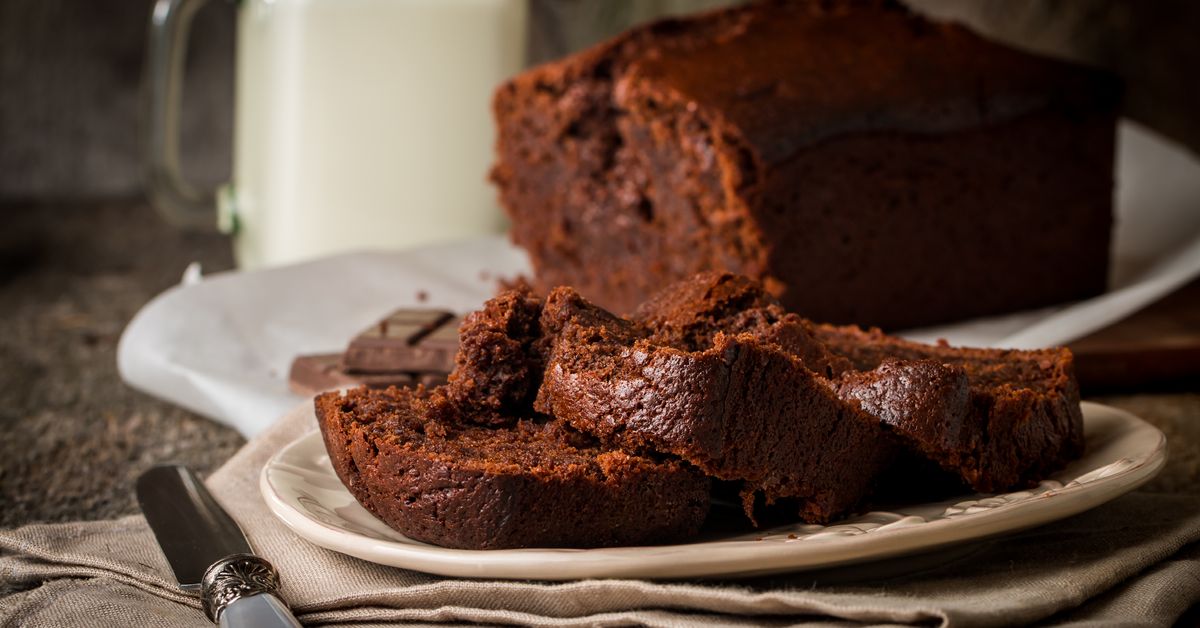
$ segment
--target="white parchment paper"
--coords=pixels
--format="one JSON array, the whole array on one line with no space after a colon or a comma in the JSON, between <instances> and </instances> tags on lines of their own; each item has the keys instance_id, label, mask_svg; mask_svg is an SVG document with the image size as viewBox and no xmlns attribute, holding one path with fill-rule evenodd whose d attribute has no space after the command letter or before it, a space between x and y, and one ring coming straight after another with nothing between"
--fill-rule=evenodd
<instances>
[{"instance_id":1,"label":"white parchment paper","mask_svg":"<svg viewBox=\"0 0 1200 628\"><path fill-rule=\"evenodd\" d=\"M399 252L363 252L274 269L203 276L194 266L183 272L186 280L150 301L126 327L117 352L121 376L134 387L231 426L248 436L258 433L301 399L287 389L287 371L295 355L341 351L353 335L397 307L428 306L468 312L494 294L497 279L527 271L526 256L500 236ZM1031 348L1065 343L1119 320L1200 275L1200 163L1183 151L1126 122L1119 133L1117 210L1112 291L1099 297L1071 305L907 332L907 336L928 342L943 337L956 344Z\"/></svg>"}]
</instances>

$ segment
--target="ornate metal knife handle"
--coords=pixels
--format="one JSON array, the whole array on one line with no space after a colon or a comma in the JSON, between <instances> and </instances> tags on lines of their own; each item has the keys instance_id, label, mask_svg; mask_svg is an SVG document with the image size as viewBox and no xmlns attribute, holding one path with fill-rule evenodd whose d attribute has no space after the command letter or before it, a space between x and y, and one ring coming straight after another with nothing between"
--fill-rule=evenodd
<instances>
[{"instance_id":1,"label":"ornate metal knife handle","mask_svg":"<svg viewBox=\"0 0 1200 628\"><path fill-rule=\"evenodd\" d=\"M216 623L225 608L239 599L260 594L276 594L280 586L280 581L277 571L267 560L253 554L234 554L218 561L209 567L203 576L201 595L204 610L210 620Z\"/></svg>"}]
</instances>

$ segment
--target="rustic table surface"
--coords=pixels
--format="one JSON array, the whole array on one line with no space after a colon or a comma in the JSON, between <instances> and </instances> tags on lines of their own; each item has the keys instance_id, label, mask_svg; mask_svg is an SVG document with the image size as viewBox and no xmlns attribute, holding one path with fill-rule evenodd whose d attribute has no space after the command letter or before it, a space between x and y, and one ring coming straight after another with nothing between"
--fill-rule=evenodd
<instances>
[{"instance_id":1,"label":"rustic table surface","mask_svg":"<svg viewBox=\"0 0 1200 628\"><path fill-rule=\"evenodd\" d=\"M207 272L232 268L232 256L227 239L216 235L181 234L168 227L141 201L102 203L51 204L2 208L8 220L0 233L0 405L0 504L0 526L9 527L31 522L110 518L137 511L132 489L139 474L158 462L179 461L207 474L238 450L244 440L233 430L133 390L122 383L116 369L116 347L123 328L144 303L179 280L188 262L199 261Z\"/></svg>"},{"instance_id":2,"label":"rustic table surface","mask_svg":"<svg viewBox=\"0 0 1200 628\"><path fill-rule=\"evenodd\" d=\"M38 522L109 518L137 511L133 490L135 477L153 464L170 461L188 464L203 474L213 470L234 453L244 441L235 431L133 390L121 382L116 371L116 347L123 327L146 301L177 282L189 262L200 261L206 273L233 267L229 241L218 235L183 234L167 226L140 200L108 202L29 204L2 208L9 219L0 235L0 469L0 528ZM1169 391L1148 391L1091 399L1129 410L1160 427L1169 438L1170 458L1165 470L1142 491L1200 493L1200 380Z\"/></svg>"}]
</instances>

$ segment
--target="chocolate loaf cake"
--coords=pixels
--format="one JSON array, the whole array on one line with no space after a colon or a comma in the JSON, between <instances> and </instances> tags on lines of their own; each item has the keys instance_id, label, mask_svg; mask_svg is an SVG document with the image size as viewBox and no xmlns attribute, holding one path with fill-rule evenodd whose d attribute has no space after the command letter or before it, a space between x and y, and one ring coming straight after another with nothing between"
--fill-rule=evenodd
<instances>
[{"instance_id":1,"label":"chocolate loaf cake","mask_svg":"<svg viewBox=\"0 0 1200 628\"><path fill-rule=\"evenodd\" d=\"M607 309L626 314L659 288L705 269L729 270L761 280L786 308L811 319L897 328L1038 306L1092 295L1104 290L1111 219L1112 171L1117 85L1106 75L994 45L955 25L930 22L889 1L764 1L690 18L654 23L568 58L524 72L498 89L493 104L498 127L497 158L492 175L513 225L512 239L529 252L540 289L568 284Z\"/></svg>"},{"instance_id":2,"label":"chocolate loaf cake","mask_svg":"<svg viewBox=\"0 0 1200 628\"><path fill-rule=\"evenodd\" d=\"M602 446L561 422L541 417L515 418L499 428L462 420L459 409L440 392L391 388L383 391L361 388L342 393L325 393L314 399L318 420L335 471L357 501L390 526L413 539L452 548L489 549L532 547L590 547L651 544L684 540L698 532L709 507L709 480L684 462L623 452Z\"/></svg>"}]
</instances>

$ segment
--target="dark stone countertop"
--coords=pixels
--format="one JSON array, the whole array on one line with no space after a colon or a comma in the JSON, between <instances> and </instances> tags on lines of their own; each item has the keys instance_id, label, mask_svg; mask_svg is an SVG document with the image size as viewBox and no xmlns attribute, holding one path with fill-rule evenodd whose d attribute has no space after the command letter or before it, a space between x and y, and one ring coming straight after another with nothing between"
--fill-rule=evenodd
<instances>
[{"instance_id":1,"label":"dark stone countertop","mask_svg":"<svg viewBox=\"0 0 1200 628\"><path fill-rule=\"evenodd\" d=\"M0 207L8 219L0 237L0 417L3 434L0 445L0 527L36 522L109 518L137 511L132 489L137 476L153 464L169 461L184 462L204 474L211 471L232 455L244 441L235 431L133 390L121 383L116 370L116 347L122 329L144 303L177 282L189 262L199 261L207 273L232 267L229 242L219 235L182 234L167 226L140 200L84 203L23 204ZM1169 437L1170 460L1165 471L1142 490L1200 493L1200 384L1188 391L1102 397L1095 400L1130 410L1162 428Z\"/></svg>"},{"instance_id":2,"label":"dark stone countertop","mask_svg":"<svg viewBox=\"0 0 1200 628\"><path fill-rule=\"evenodd\" d=\"M201 473L211 472L238 449L244 440L235 431L129 388L118 377L115 351L123 328L144 303L179 280L188 262L199 261L207 272L232 268L231 246L222 236L181 234L167 226L141 201L112 202L9 205L0 209L7 221L0 235L0 393L0 503L0 526L9 527L31 522L110 518L138 511L132 489L139 474L156 463L172 461L188 464Z\"/></svg>"}]
</instances>

